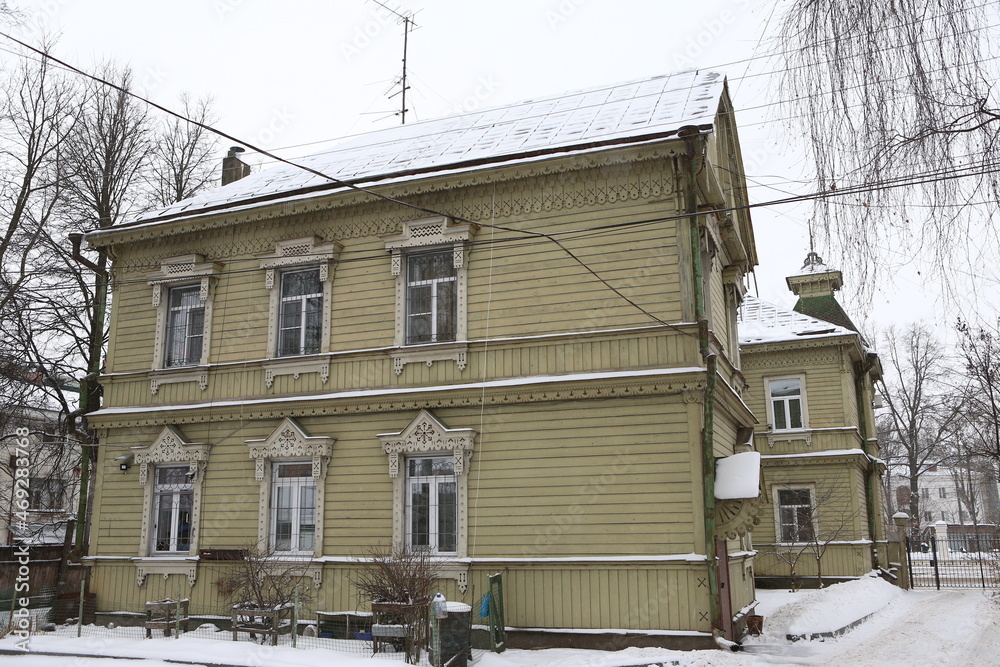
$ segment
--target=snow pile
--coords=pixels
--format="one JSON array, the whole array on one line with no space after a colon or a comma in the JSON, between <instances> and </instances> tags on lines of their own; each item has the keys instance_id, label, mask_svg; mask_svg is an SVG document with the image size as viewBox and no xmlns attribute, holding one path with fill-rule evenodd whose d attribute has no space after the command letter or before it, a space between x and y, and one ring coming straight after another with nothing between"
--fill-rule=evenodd
<instances>
[{"instance_id":1,"label":"snow pile","mask_svg":"<svg viewBox=\"0 0 1000 667\"><path fill-rule=\"evenodd\" d=\"M874 575L860 579L837 584L821 590L800 591L787 598L788 602L765 618L765 631L768 636L779 636L834 632L883 608L903 593L899 588Z\"/></svg>"}]
</instances>

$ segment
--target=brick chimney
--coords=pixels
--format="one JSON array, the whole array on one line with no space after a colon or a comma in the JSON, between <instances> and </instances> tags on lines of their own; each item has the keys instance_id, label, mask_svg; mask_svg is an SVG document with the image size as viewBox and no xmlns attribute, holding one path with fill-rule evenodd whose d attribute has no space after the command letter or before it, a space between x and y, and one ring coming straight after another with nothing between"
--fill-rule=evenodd
<instances>
[{"instance_id":1,"label":"brick chimney","mask_svg":"<svg viewBox=\"0 0 1000 667\"><path fill-rule=\"evenodd\" d=\"M235 146L230 148L227 156L223 159L222 166L222 175L221 184L224 186L241 179L249 175L251 170L249 165L243 162L239 156L245 149L239 146Z\"/></svg>"}]
</instances>

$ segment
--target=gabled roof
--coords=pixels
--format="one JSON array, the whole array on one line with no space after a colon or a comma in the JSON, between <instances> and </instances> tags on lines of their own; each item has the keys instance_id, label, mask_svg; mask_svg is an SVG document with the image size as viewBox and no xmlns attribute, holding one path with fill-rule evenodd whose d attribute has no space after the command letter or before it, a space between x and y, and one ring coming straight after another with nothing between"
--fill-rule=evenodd
<instances>
[{"instance_id":1,"label":"gabled roof","mask_svg":"<svg viewBox=\"0 0 1000 667\"><path fill-rule=\"evenodd\" d=\"M407 180L441 172L470 171L492 165L540 159L574 151L584 151L662 139L689 125L712 130L726 84L722 73L690 70L647 79L575 92L373 132L349 139L329 150L297 161L330 177L357 185ZM121 227L282 200L294 197L326 195L343 189L342 185L290 165L280 165L143 215Z\"/></svg>"},{"instance_id":2,"label":"gabled roof","mask_svg":"<svg viewBox=\"0 0 1000 667\"><path fill-rule=\"evenodd\" d=\"M739 345L797 340L809 338L831 337L849 335L857 335L855 331L839 325L766 302L746 294L738 314Z\"/></svg>"}]
</instances>

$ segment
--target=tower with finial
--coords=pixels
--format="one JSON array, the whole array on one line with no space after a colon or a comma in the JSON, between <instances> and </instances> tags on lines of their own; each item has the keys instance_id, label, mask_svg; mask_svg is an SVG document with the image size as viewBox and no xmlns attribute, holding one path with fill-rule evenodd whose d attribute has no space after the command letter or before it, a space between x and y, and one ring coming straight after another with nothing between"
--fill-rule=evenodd
<instances>
[{"instance_id":1,"label":"tower with finial","mask_svg":"<svg viewBox=\"0 0 1000 667\"><path fill-rule=\"evenodd\" d=\"M827 266L816 252L810 251L807 255L804 263L798 274L786 277L786 285L799 298L793 309L797 312L848 328L858 333L858 329L836 299L835 293L841 289L843 282L841 271Z\"/></svg>"}]
</instances>

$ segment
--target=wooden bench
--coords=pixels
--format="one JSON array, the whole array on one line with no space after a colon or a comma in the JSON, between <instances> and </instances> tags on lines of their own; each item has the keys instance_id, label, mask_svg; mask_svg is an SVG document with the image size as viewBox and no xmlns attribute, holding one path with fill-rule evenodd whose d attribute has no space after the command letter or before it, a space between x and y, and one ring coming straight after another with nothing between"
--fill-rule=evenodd
<instances>
[{"instance_id":1,"label":"wooden bench","mask_svg":"<svg viewBox=\"0 0 1000 667\"><path fill-rule=\"evenodd\" d=\"M242 608L234 606L232 610L232 623L231 627L234 641L238 641L238 633L243 632L249 633L251 641L256 641L259 634L262 640L270 636L272 646L277 645L278 635L292 632L291 614L293 605L286 604L274 609Z\"/></svg>"},{"instance_id":2,"label":"wooden bench","mask_svg":"<svg viewBox=\"0 0 1000 667\"><path fill-rule=\"evenodd\" d=\"M162 629L165 637L171 636L171 630L176 628L181 632L187 632L189 621L189 599L177 600L166 599L158 601L145 603L145 620L144 625L147 638L151 638L152 629Z\"/></svg>"}]
</instances>

